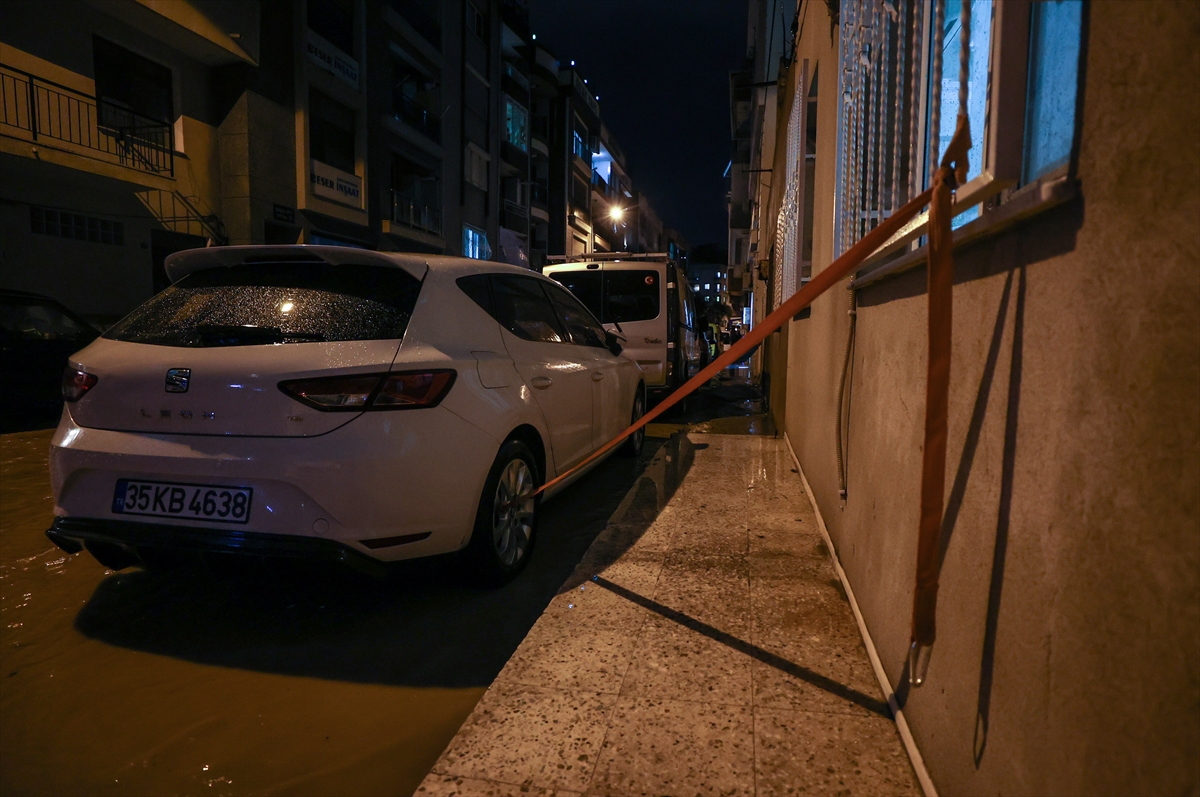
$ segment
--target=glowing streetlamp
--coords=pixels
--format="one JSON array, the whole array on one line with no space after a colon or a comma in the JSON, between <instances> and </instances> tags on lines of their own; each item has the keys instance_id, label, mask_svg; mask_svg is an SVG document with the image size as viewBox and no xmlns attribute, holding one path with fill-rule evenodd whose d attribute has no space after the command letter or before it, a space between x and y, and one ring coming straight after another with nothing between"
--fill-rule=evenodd
<instances>
[{"instance_id":1,"label":"glowing streetlamp","mask_svg":"<svg viewBox=\"0 0 1200 797\"><path fill-rule=\"evenodd\" d=\"M614 205L610 207L609 216L615 222L619 222L623 218L624 210L620 205Z\"/></svg>"}]
</instances>

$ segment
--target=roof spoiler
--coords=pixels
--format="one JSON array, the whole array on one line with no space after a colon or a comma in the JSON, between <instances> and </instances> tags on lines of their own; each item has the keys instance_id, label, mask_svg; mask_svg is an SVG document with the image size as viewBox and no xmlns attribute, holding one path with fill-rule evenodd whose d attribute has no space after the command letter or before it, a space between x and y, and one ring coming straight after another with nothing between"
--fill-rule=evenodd
<instances>
[{"instance_id":1,"label":"roof spoiler","mask_svg":"<svg viewBox=\"0 0 1200 797\"><path fill-rule=\"evenodd\" d=\"M168 256L165 261L166 274L173 283L194 272L216 268L268 263L311 263L373 265L403 269L420 281L429 267L422 256L406 253L381 252L350 247L311 245L246 245L199 248L177 252Z\"/></svg>"}]
</instances>

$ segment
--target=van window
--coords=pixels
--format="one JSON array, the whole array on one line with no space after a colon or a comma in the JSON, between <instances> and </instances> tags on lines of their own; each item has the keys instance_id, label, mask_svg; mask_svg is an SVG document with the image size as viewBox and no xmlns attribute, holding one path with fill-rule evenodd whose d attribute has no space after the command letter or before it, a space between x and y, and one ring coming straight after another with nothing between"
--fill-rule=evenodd
<instances>
[{"instance_id":1,"label":"van window","mask_svg":"<svg viewBox=\"0 0 1200 797\"><path fill-rule=\"evenodd\" d=\"M598 270L588 271L567 271L555 273L551 275L555 280L565 287L589 309L596 317L605 321L602 303L602 272Z\"/></svg>"},{"instance_id":2,"label":"van window","mask_svg":"<svg viewBox=\"0 0 1200 797\"><path fill-rule=\"evenodd\" d=\"M660 274L655 270L585 271L554 272L553 278L569 290L604 323L621 323L653 319L660 314Z\"/></svg>"},{"instance_id":3,"label":"van window","mask_svg":"<svg viewBox=\"0 0 1200 797\"><path fill-rule=\"evenodd\" d=\"M623 271L606 271L604 288L605 298L605 321L621 323L653 319L660 314L660 276L657 271L649 270Z\"/></svg>"}]
</instances>

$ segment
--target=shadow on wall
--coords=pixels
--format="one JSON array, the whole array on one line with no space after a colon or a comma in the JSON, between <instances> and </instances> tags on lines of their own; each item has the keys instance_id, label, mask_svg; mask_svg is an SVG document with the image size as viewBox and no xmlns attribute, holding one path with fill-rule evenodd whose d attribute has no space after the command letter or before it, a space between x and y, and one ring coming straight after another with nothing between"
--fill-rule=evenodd
<instances>
[{"instance_id":1,"label":"shadow on wall","mask_svg":"<svg viewBox=\"0 0 1200 797\"><path fill-rule=\"evenodd\" d=\"M941 531L939 566L943 563L957 524L985 418L1003 339L1015 277L1016 293L1001 469L1000 491L981 658L973 752L975 767L980 767L987 743L998 621L1003 585L1012 502L1023 361L1023 344L1026 289L1026 266L1022 265L1007 274L996 316L986 361L944 516ZM910 692L908 660L905 661L896 691L897 702L903 709Z\"/></svg>"}]
</instances>

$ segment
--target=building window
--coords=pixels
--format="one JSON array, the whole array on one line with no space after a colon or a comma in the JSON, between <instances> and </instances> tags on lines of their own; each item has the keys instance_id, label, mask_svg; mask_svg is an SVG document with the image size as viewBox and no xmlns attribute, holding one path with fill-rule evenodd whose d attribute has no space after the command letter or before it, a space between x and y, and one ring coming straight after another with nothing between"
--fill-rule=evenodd
<instances>
[{"instance_id":1,"label":"building window","mask_svg":"<svg viewBox=\"0 0 1200 797\"><path fill-rule=\"evenodd\" d=\"M307 0L307 23L309 28L347 55L353 57L355 52L354 43L354 0Z\"/></svg>"},{"instance_id":2,"label":"building window","mask_svg":"<svg viewBox=\"0 0 1200 797\"><path fill-rule=\"evenodd\" d=\"M463 170L464 180L469 184L484 191L488 191L488 168L489 156L474 144L468 143L464 152L464 165Z\"/></svg>"},{"instance_id":3,"label":"building window","mask_svg":"<svg viewBox=\"0 0 1200 797\"><path fill-rule=\"evenodd\" d=\"M474 3L467 1L467 26L469 31L486 44L488 41L488 18Z\"/></svg>"},{"instance_id":4,"label":"building window","mask_svg":"<svg viewBox=\"0 0 1200 797\"><path fill-rule=\"evenodd\" d=\"M394 153L392 159L392 221L437 236L442 236L442 225L440 181L436 172L418 165Z\"/></svg>"},{"instance_id":5,"label":"building window","mask_svg":"<svg viewBox=\"0 0 1200 797\"><path fill-rule=\"evenodd\" d=\"M93 37L94 74L101 126L124 129L139 127L132 118L136 115L167 124L174 120L172 73L168 68L99 37Z\"/></svg>"},{"instance_id":6,"label":"building window","mask_svg":"<svg viewBox=\"0 0 1200 797\"><path fill-rule=\"evenodd\" d=\"M587 181L577 174L574 174L572 184L571 202L575 209L582 212L590 214L590 204L589 187Z\"/></svg>"},{"instance_id":7,"label":"building window","mask_svg":"<svg viewBox=\"0 0 1200 797\"><path fill-rule=\"evenodd\" d=\"M1082 8L1081 2L1061 2L1032 3L1026 133L1022 183L1029 183L1042 175L1068 163L1074 138L1077 87L1081 40Z\"/></svg>"},{"instance_id":8,"label":"building window","mask_svg":"<svg viewBox=\"0 0 1200 797\"><path fill-rule=\"evenodd\" d=\"M439 87L437 81L425 71L416 67L409 58L392 53L392 108L393 116L415 128L434 141L440 141Z\"/></svg>"},{"instance_id":9,"label":"building window","mask_svg":"<svg viewBox=\"0 0 1200 797\"><path fill-rule=\"evenodd\" d=\"M30 210L31 231L35 233L115 245L124 245L123 223L64 211L33 206Z\"/></svg>"},{"instance_id":10,"label":"building window","mask_svg":"<svg viewBox=\"0 0 1200 797\"><path fill-rule=\"evenodd\" d=\"M464 257L483 260L488 260L491 256L491 249L487 239L486 232L470 225L464 224L462 243Z\"/></svg>"},{"instance_id":11,"label":"building window","mask_svg":"<svg viewBox=\"0 0 1200 797\"><path fill-rule=\"evenodd\" d=\"M505 104L506 134L506 140L523 152L528 152L529 129L528 123L529 115L526 109L506 95L504 99Z\"/></svg>"},{"instance_id":12,"label":"building window","mask_svg":"<svg viewBox=\"0 0 1200 797\"><path fill-rule=\"evenodd\" d=\"M310 90L308 115L309 123L310 154L311 158L348 173L354 173L356 165L355 150L355 112L318 91Z\"/></svg>"},{"instance_id":13,"label":"building window","mask_svg":"<svg viewBox=\"0 0 1200 797\"><path fill-rule=\"evenodd\" d=\"M932 0L928 3L895 3L895 13L879 14L876 0L841 0L841 27L837 181L835 208L835 254L841 254L928 184L955 130L959 108L959 70L964 3L969 3L970 19L967 66L967 114L973 143L968 154L968 180L977 180L970 193L976 204L961 208L952 225L957 228L980 215L982 202L993 200L1007 183L1032 181L1069 163L1074 137L1077 84L1082 31L1082 0L1049 0L1043 3L998 4L991 0ZM1026 86L1023 107L1011 108L1000 87Z\"/></svg>"},{"instance_id":14,"label":"building window","mask_svg":"<svg viewBox=\"0 0 1200 797\"><path fill-rule=\"evenodd\" d=\"M587 145L585 135L578 129L573 130L573 155L586 161L590 161L591 154Z\"/></svg>"}]
</instances>

